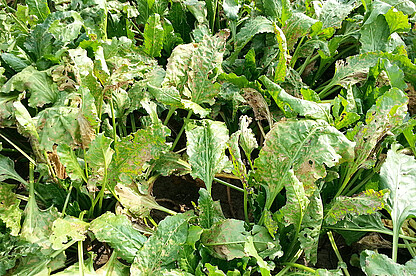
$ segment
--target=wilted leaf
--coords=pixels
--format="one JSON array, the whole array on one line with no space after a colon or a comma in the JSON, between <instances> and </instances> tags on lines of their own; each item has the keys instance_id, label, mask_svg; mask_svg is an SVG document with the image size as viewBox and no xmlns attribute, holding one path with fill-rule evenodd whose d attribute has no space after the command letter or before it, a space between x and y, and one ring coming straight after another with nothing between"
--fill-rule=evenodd
<instances>
[{"instance_id":1,"label":"wilted leaf","mask_svg":"<svg viewBox=\"0 0 416 276\"><path fill-rule=\"evenodd\" d=\"M129 262L133 262L134 258L136 254L147 240L141 233L132 226L132 224L126 216L122 215L115 215L112 213L108 212L93 220L90 224L90 229L99 241L108 243L120 257Z\"/></svg>"},{"instance_id":2,"label":"wilted leaf","mask_svg":"<svg viewBox=\"0 0 416 276\"><path fill-rule=\"evenodd\" d=\"M215 174L220 172L225 167L227 160L225 154L226 144L229 138L228 133L228 129L224 123L210 120L201 120L199 121L189 122L185 128L187 139L187 152L192 170L191 175L196 178L199 178L204 181L208 191L211 193L211 187Z\"/></svg>"},{"instance_id":3,"label":"wilted leaf","mask_svg":"<svg viewBox=\"0 0 416 276\"><path fill-rule=\"evenodd\" d=\"M2 155L0 155L0 181L2 181L8 179L13 179L28 186L27 182L15 171L14 166L14 162L9 158Z\"/></svg>"}]
</instances>

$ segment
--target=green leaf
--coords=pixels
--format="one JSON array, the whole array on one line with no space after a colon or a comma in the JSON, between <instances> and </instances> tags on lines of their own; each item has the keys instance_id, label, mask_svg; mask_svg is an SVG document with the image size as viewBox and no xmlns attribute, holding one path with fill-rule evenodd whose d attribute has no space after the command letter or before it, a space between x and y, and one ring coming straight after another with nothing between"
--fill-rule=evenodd
<instances>
[{"instance_id":1,"label":"green leaf","mask_svg":"<svg viewBox=\"0 0 416 276\"><path fill-rule=\"evenodd\" d=\"M64 217L66 218L60 218L56 219L53 223L52 230L52 234L49 239L52 244L52 248L55 250L59 250L64 248L67 243L71 241L85 241L87 231L89 224L77 218L69 216Z\"/></svg>"},{"instance_id":2,"label":"green leaf","mask_svg":"<svg viewBox=\"0 0 416 276\"><path fill-rule=\"evenodd\" d=\"M147 275L145 276L155 275L159 272L167 267L174 262L179 260L181 247L186 243L188 230L188 221L193 217L189 212L168 217L160 222L154 234L146 241L141 249L137 253L130 271L132 275Z\"/></svg>"},{"instance_id":3,"label":"green leaf","mask_svg":"<svg viewBox=\"0 0 416 276\"><path fill-rule=\"evenodd\" d=\"M2 155L0 155L0 181L6 180L9 179L13 179L28 186L27 182L15 171L14 166L14 162L9 158Z\"/></svg>"},{"instance_id":4,"label":"green leaf","mask_svg":"<svg viewBox=\"0 0 416 276\"><path fill-rule=\"evenodd\" d=\"M333 114L335 118L335 126L338 130L351 125L361 118L357 113L357 105L353 93L351 86L348 86L348 88L346 91L346 96L338 95L338 97L333 100ZM341 106L344 108L341 110Z\"/></svg>"},{"instance_id":5,"label":"green leaf","mask_svg":"<svg viewBox=\"0 0 416 276\"><path fill-rule=\"evenodd\" d=\"M333 167L341 162L350 161L353 157L353 143L346 139L344 135L323 121L301 120L288 120L277 122L266 136L264 147L260 151L259 156L255 161L256 172L255 177L266 189L267 194L266 205L266 209L270 208L276 196L282 189L286 182L295 185L297 193L304 189L307 195L311 195L316 188L315 181L326 176L326 172L325 167Z\"/></svg>"},{"instance_id":6,"label":"green leaf","mask_svg":"<svg viewBox=\"0 0 416 276\"><path fill-rule=\"evenodd\" d=\"M394 32L405 32L409 31L411 26L409 22L408 23L408 19L407 15L404 15L402 11L398 11L393 8L393 7L384 15L387 22L390 30L390 35Z\"/></svg>"},{"instance_id":7,"label":"green leaf","mask_svg":"<svg viewBox=\"0 0 416 276\"><path fill-rule=\"evenodd\" d=\"M275 83L270 80L265 76L261 76L259 79L263 82L267 90L279 106L286 113L290 113L294 112L298 114L307 118L314 119L319 119L324 120L329 123L333 122L330 114L331 104L322 103L318 103L297 98L285 92L285 90Z\"/></svg>"},{"instance_id":8,"label":"green leaf","mask_svg":"<svg viewBox=\"0 0 416 276\"><path fill-rule=\"evenodd\" d=\"M265 33L274 33L275 30L273 24L270 20L266 18L261 16L256 16L258 17L251 18L247 21L237 34L236 37L234 52L231 55L227 60L227 63L230 64L234 63L237 58L239 53L245 46L256 34Z\"/></svg>"},{"instance_id":9,"label":"green leaf","mask_svg":"<svg viewBox=\"0 0 416 276\"><path fill-rule=\"evenodd\" d=\"M27 0L25 3L28 5L29 9L29 14L31 15L35 15L38 19L40 23L44 21L50 13L47 0Z\"/></svg>"},{"instance_id":10,"label":"green leaf","mask_svg":"<svg viewBox=\"0 0 416 276\"><path fill-rule=\"evenodd\" d=\"M325 223L331 225L332 225L345 218L347 214L355 216L372 214L384 208L384 205L389 194L388 190L375 191L371 189L362 192L359 194L352 197L348 197L340 196L332 200L331 204L326 207L325 212Z\"/></svg>"},{"instance_id":11,"label":"green leaf","mask_svg":"<svg viewBox=\"0 0 416 276\"><path fill-rule=\"evenodd\" d=\"M52 80L46 71L40 71L36 70L33 66L28 66L23 70L9 79L7 83L1 88L1 93L9 93L15 90L20 91L26 90L30 92L29 105L31 107L41 107L46 104L51 103L55 103L57 100L60 92L58 91L57 86Z\"/></svg>"},{"instance_id":12,"label":"green leaf","mask_svg":"<svg viewBox=\"0 0 416 276\"><path fill-rule=\"evenodd\" d=\"M285 80L286 72L286 65L288 57L287 50L287 44L285 35L281 29L274 22L274 31L276 39L278 43L279 52L278 56L277 65L275 69L274 80L276 82L282 82Z\"/></svg>"},{"instance_id":13,"label":"green leaf","mask_svg":"<svg viewBox=\"0 0 416 276\"><path fill-rule=\"evenodd\" d=\"M383 15L379 15L373 23L364 25L359 32L361 33L360 42L362 45L361 49L361 53L371 52L378 51L389 51L393 50L388 47L388 44L390 33L386 20Z\"/></svg>"},{"instance_id":14,"label":"green leaf","mask_svg":"<svg viewBox=\"0 0 416 276\"><path fill-rule=\"evenodd\" d=\"M203 245L207 248L212 256L229 261L237 258L241 258L246 255L244 251L244 245L246 242L246 237L248 234L245 230L244 225L244 221L240 220L230 219L226 219L220 221L216 223L209 229L204 231L201 236L201 241Z\"/></svg>"},{"instance_id":15,"label":"green leaf","mask_svg":"<svg viewBox=\"0 0 416 276\"><path fill-rule=\"evenodd\" d=\"M368 250L366 250L361 253L360 258L360 262L362 270L369 276L384 275L397 275L408 276L415 275L416 271L416 258L409 261L404 265L400 265L385 255Z\"/></svg>"},{"instance_id":16,"label":"green leaf","mask_svg":"<svg viewBox=\"0 0 416 276\"><path fill-rule=\"evenodd\" d=\"M254 237L249 236L248 238L247 236L247 241L244 246L244 250L246 254L255 258L259 267L260 267L260 271L262 276L267 276L271 275L270 272L271 268L268 265L259 255L254 245L253 238Z\"/></svg>"},{"instance_id":17,"label":"green leaf","mask_svg":"<svg viewBox=\"0 0 416 276\"><path fill-rule=\"evenodd\" d=\"M19 234L21 226L20 223L22 215L22 212L19 207L20 203L20 200L18 200L16 194L11 191L16 186L4 183L0 183L0 219L7 225L5 226L11 230L10 235L16 236Z\"/></svg>"},{"instance_id":18,"label":"green leaf","mask_svg":"<svg viewBox=\"0 0 416 276\"><path fill-rule=\"evenodd\" d=\"M199 213L198 219L199 223L204 229L208 229L212 227L212 225L226 218L225 217L222 212L220 202L218 201L214 201L209 193L206 189L201 188L199 191L198 207Z\"/></svg>"},{"instance_id":19,"label":"green leaf","mask_svg":"<svg viewBox=\"0 0 416 276\"><path fill-rule=\"evenodd\" d=\"M70 178L71 180L80 182L79 181L83 180L84 182L88 182L83 169L81 166L75 153L69 146L65 144L62 144L57 147L57 153L59 157L60 162L65 166L66 172Z\"/></svg>"},{"instance_id":20,"label":"green leaf","mask_svg":"<svg viewBox=\"0 0 416 276\"><path fill-rule=\"evenodd\" d=\"M72 42L74 40L80 35L81 28L84 26L84 22L79 13L74 11L65 11L63 12L57 11L52 13L50 17L46 20L49 26L48 31L53 35L55 39L54 43L56 44L65 45Z\"/></svg>"},{"instance_id":21,"label":"green leaf","mask_svg":"<svg viewBox=\"0 0 416 276\"><path fill-rule=\"evenodd\" d=\"M105 137L103 133L100 133L92 142L89 149L85 155L85 159L92 171L91 177L89 180L93 179L99 182L104 179L105 182L107 177L107 172L111 162L114 151L110 146L113 141L111 138Z\"/></svg>"},{"instance_id":22,"label":"green leaf","mask_svg":"<svg viewBox=\"0 0 416 276\"><path fill-rule=\"evenodd\" d=\"M144 51L152 57L160 57L163 46L164 38L164 31L161 23L159 14L152 14L147 20L144 31L143 35L144 39Z\"/></svg>"},{"instance_id":23,"label":"green leaf","mask_svg":"<svg viewBox=\"0 0 416 276\"><path fill-rule=\"evenodd\" d=\"M133 226L129 219L124 215L115 215L112 213L108 212L93 220L90 224L90 229L99 241L108 243L120 257L129 262L133 262L135 256L147 239L137 230Z\"/></svg>"},{"instance_id":24,"label":"green leaf","mask_svg":"<svg viewBox=\"0 0 416 276\"><path fill-rule=\"evenodd\" d=\"M388 151L386 159L380 170L381 184L382 188L387 188L391 191L388 200L388 207L389 205L393 224L393 260L396 261L397 255L397 246L400 230L403 223L409 216L416 216L416 206L413 199L416 197L416 187L414 184L416 180L416 160L412 157L398 152L398 145L392 145L392 149Z\"/></svg>"},{"instance_id":25,"label":"green leaf","mask_svg":"<svg viewBox=\"0 0 416 276\"><path fill-rule=\"evenodd\" d=\"M192 170L191 175L195 178L200 178L205 184L210 194L211 192L211 187L215 174L221 172L226 165L227 161L225 154L226 144L229 138L228 134L228 130L225 123L210 120L206 119L207 120L193 121L188 122L185 129L187 138L187 152Z\"/></svg>"}]
</instances>

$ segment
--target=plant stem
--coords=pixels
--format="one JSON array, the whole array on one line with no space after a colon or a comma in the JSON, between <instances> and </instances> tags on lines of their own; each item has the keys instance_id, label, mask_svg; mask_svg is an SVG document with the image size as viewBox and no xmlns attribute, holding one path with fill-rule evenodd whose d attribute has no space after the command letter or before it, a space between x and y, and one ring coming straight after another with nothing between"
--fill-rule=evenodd
<instances>
[{"instance_id":1,"label":"plant stem","mask_svg":"<svg viewBox=\"0 0 416 276\"><path fill-rule=\"evenodd\" d=\"M301 45L302 45L303 41L305 38L305 36L303 36L299 42L297 46L290 62L290 66L293 68L296 62L298 57L297 56L299 50Z\"/></svg>"},{"instance_id":2,"label":"plant stem","mask_svg":"<svg viewBox=\"0 0 416 276\"><path fill-rule=\"evenodd\" d=\"M117 137L116 122L114 114L114 109L113 100L111 96L110 100L110 104L112 120L113 130L113 134L114 146L116 149L117 143Z\"/></svg>"},{"instance_id":3,"label":"plant stem","mask_svg":"<svg viewBox=\"0 0 416 276\"><path fill-rule=\"evenodd\" d=\"M295 263L299 257L300 257L303 252L302 248L301 250L300 248L297 253L294 256L289 262L290 263ZM275 275L277 276L281 276L286 275L286 273L290 268L291 266L290 265L286 265L278 274Z\"/></svg>"},{"instance_id":4,"label":"plant stem","mask_svg":"<svg viewBox=\"0 0 416 276\"><path fill-rule=\"evenodd\" d=\"M316 273L316 270L313 269L303 265L297 263L293 263L285 262L281 264L293 267L302 269L303 270L310 272L314 274Z\"/></svg>"},{"instance_id":5,"label":"plant stem","mask_svg":"<svg viewBox=\"0 0 416 276\"><path fill-rule=\"evenodd\" d=\"M180 131L176 137L172 145L171 150L173 151L175 148L185 128L186 122L191 117L193 113L192 109L191 111L190 109L186 118L186 121L185 119L182 127Z\"/></svg>"},{"instance_id":6,"label":"plant stem","mask_svg":"<svg viewBox=\"0 0 416 276\"><path fill-rule=\"evenodd\" d=\"M136 132L136 126L135 122L134 113L131 113L130 116L131 124L132 128L132 132Z\"/></svg>"},{"instance_id":7,"label":"plant stem","mask_svg":"<svg viewBox=\"0 0 416 276\"><path fill-rule=\"evenodd\" d=\"M32 158L16 145L10 140L6 137L0 133L0 137L1 137L5 140L11 145L24 156L34 165L36 165L36 163Z\"/></svg>"},{"instance_id":8,"label":"plant stem","mask_svg":"<svg viewBox=\"0 0 416 276\"><path fill-rule=\"evenodd\" d=\"M83 249L83 241L78 241L78 252L79 268L79 275L84 276L84 266Z\"/></svg>"},{"instance_id":9,"label":"plant stem","mask_svg":"<svg viewBox=\"0 0 416 276\"><path fill-rule=\"evenodd\" d=\"M393 219L393 239L392 256L392 260L395 262L397 262L398 247L399 233L399 232L401 228L399 224L398 226L398 222Z\"/></svg>"},{"instance_id":10,"label":"plant stem","mask_svg":"<svg viewBox=\"0 0 416 276\"><path fill-rule=\"evenodd\" d=\"M62 211L62 217L66 216L65 215L65 213L67 206L68 205L71 193L73 186L71 181L71 183L66 198Z\"/></svg>"},{"instance_id":11,"label":"plant stem","mask_svg":"<svg viewBox=\"0 0 416 276\"><path fill-rule=\"evenodd\" d=\"M332 83L331 83L325 87L318 95L320 99L324 99L332 94L336 91L340 89L342 89L338 86L333 87Z\"/></svg>"},{"instance_id":12,"label":"plant stem","mask_svg":"<svg viewBox=\"0 0 416 276\"><path fill-rule=\"evenodd\" d=\"M174 113L176 110L177 109L173 106L170 106L169 111L166 118L165 119L163 124L166 126L168 123L171 117Z\"/></svg>"},{"instance_id":13,"label":"plant stem","mask_svg":"<svg viewBox=\"0 0 416 276\"><path fill-rule=\"evenodd\" d=\"M338 249L331 231L328 231L327 234L331 244L340 264L345 264L345 262L343 260L341 255L340 254ZM350 275L347 268L342 266L342 270L343 270L345 275L347 276L351 276Z\"/></svg>"},{"instance_id":14,"label":"plant stem","mask_svg":"<svg viewBox=\"0 0 416 276\"><path fill-rule=\"evenodd\" d=\"M215 181L226 186L243 193L245 192L245 190L239 187L233 185L229 183L215 177L214 176L214 181Z\"/></svg>"},{"instance_id":15,"label":"plant stem","mask_svg":"<svg viewBox=\"0 0 416 276\"><path fill-rule=\"evenodd\" d=\"M364 185L372 178L375 173L373 170L372 172L367 175L364 179L349 192L345 195L347 196L351 196Z\"/></svg>"}]
</instances>

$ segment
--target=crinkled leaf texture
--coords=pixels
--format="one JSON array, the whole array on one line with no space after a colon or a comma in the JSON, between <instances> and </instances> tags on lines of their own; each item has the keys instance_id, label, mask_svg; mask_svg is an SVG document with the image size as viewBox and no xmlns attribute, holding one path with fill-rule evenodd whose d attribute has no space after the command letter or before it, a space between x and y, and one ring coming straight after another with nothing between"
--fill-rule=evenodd
<instances>
[{"instance_id":1,"label":"crinkled leaf texture","mask_svg":"<svg viewBox=\"0 0 416 276\"><path fill-rule=\"evenodd\" d=\"M388 275L394 275L407 276L416 275L416 259L409 260L405 265L401 265L395 262L384 254L380 254L370 250L366 250L361 253L360 257L360 261L361 267L365 274L369 276Z\"/></svg>"},{"instance_id":2,"label":"crinkled leaf texture","mask_svg":"<svg viewBox=\"0 0 416 276\"><path fill-rule=\"evenodd\" d=\"M152 14L147 20L143 34L144 38L144 51L152 57L160 57L161 51L163 47L164 31L162 25L160 21L160 14Z\"/></svg>"},{"instance_id":3,"label":"crinkled leaf texture","mask_svg":"<svg viewBox=\"0 0 416 276\"><path fill-rule=\"evenodd\" d=\"M229 138L228 131L225 123L206 119L207 120L193 121L188 122L185 129L187 138L187 153L189 157L189 162L192 168L191 175L196 178L199 178L204 181L208 191L211 193L211 187L215 174L221 172L225 167L228 160L225 154L225 150L227 146L227 142Z\"/></svg>"},{"instance_id":4,"label":"crinkled leaf texture","mask_svg":"<svg viewBox=\"0 0 416 276\"><path fill-rule=\"evenodd\" d=\"M108 168L111 162L114 151L110 146L113 141L109 138L105 137L103 133L97 135L90 145L89 150L85 153L85 158L89 165L92 171L92 175L91 178L99 181L103 180L107 174Z\"/></svg>"},{"instance_id":5,"label":"crinkled leaf texture","mask_svg":"<svg viewBox=\"0 0 416 276\"><path fill-rule=\"evenodd\" d=\"M190 213L184 213L173 216L169 216L160 222L156 231L144 244L142 248L138 251L135 258L130 271L132 275L142 275L147 276L164 274L160 272L171 267L170 267L174 262L179 260L180 251L187 240L188 228L188 221L194 216Z\"/></svg>"},{"instance_id":6,"label":"crinkled leaf texture","mask_svg":"<svg viewBox=\"0 0 416 276\"><path fill-rule=\"evenodd\" d=\"M136 254L147 240L139 231L135 229L129 219L124 215L115 215L112 213L108 212L93 220L90 225L90 229L99 241L108 243L120 257L129 262L133 262L134 258Z\"/></svg>"},{"instance_id":7,"label":"crinkled leaf texture","mask_svg":"<svg viewBox=\"0 0 416 276\"><path fill-rule=\"evenodd\" d=\"M226 218L225 217L222 212L220 202L218 201L214 201L209 193L206 189L201 188L199 191L198 207L199 213L198 219L200 224L202 228L208 229L212 227L212 225Z\"/></svg>"}]
</instances>

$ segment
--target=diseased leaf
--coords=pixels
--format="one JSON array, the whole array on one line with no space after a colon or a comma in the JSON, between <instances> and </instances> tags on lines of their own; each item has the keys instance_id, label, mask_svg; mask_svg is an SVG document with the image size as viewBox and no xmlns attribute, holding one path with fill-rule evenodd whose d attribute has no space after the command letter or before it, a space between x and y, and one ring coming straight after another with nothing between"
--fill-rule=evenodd
<instances>
[{"instance_id":1,"label":"diseased leaf","mask_svg":"<svg viewBox=\"0 0 416 276\"><path fill-rule=\"evenodd\" d=\"M6 227L10 229L10 235L16 236L19 234L21 226L20 223L22 215L22 212L19 207L20 201L17 197L15 193L12 192L14 185L4 183L0 183L0 220L5 223ZM0 267L2 266L0 263Z\"/></svg>"},{"instance_id":2,"label":"diseased leaf","mask_svg":"<svg viewBox=\"0 0 416 276\"><path fill-rule=\"evenodd\" d=\"M115 215L112 213L108 212L93 220L90 224L90 229L99 241L108 243L120 257L129 262L133 262L135 255L141 248L147 239L137 230L132 225L132 224L126 216L122 215Z\"/></svg>"},{"instance_id":3,"label":"diseased leaf","mask_svg":"<svg viewBox=\"0 0 416 276\"><path fill-rule=\"evenodd\" d=\"M362 45L361 49L361 53L371 52L378 51L390 51L395 50L389 47L389 39L390 33L388 25L383 15L379 15L376 19L372 24L367 24L362 27L360 31L361 34L360 41Z\"/></svg>"},{"instance_id":4,"label":"diseased leaf","mask_svg":"<svg viewBox=\"0 0 416 276\"><path fill-rule=\"evenodd\" d=\"M156 275L170 264L178 260L182 246L186 243L188 230L188 221L193 217L189 212L168 217L160 222L156 231L144 244L142 248L138 251L131 267L130 272L133 275L144 275L148 276L152 275Z\"/></svg>"},{"instance_id":5,"label":"diseased leaf","mask_svg":"<svg viewBox=\"0 0 416 276\"><path fill-rule=\"evenodd\" d=\"M161 51L163 47L164 35L164 31L162 25L160 21L160 14L152 14L147 20L144 31L143 35L144 39L144 51L152 57L160 57Z\"/></svg>"},{"instance_id":6,"label":"diseased leaf","mask_svg":"<svg viewBox=\"0 0 416 276\"><path fill-rule=\"evenodd\" d=\"M229 138L228 134L228 130L224 123L205 119L207 120L193 121L188 122L185 129L187 138L187 152L192 170L191 175L196 178L199 178L204 181L208 191L211 193L211 186L215 174L220 172L226 165L227 159L225 155L226 144Z\"/></svg>"},{"instance_id":7,"label":"diseased leaf","mask_svg":"<svg viewBox=\"0 0 416 276\"><path fill-rule=\"evenodd\" d=\"M384 208L384 205L389 195L389 191L387 190L375 191L370 189L352 197L348 197L340 196L332 200L331 204L326 207L325 212L325 223L331 225L332 225L345 218L347 214L356 216L363 215L367 215L372 214Z\"/></svg>"},{"instance_id":8,"label":"diseased leaf","mask_svg":"<svg viewBox=\"0 0 416 276\"><path fill-rule=\"evenodd\" d=\"M47 151L53 152L54 145L66 144L71 146L75 146L79 144L80 139L79 124L77 120L79 109L74 102L72 106L59 106L59 105L48 108L38 113L38 114L34 119L37 123L37 128L40 139L40 148Z\"/></svg>"},{"instance_id":9,"label":"diseased leaf","mask_svg":"<svg viewBox=\"0 0 416 276\"><path fill-rule=\"evenodd\" d=\"M259 255L254 245L253 241L253 237L249 236L248 238L247 236L247 241L244 245L244 250L246 254L255 258L260 268L261 275L263 276L267 276L271 275L270 272L271 269L265 261Z\"/></svg>"},{"instance_id":10,"label":"diseased leaf","mask_svg":"<svg viewBox=\"0 0 416 276\"><path fill-rule=\"evenodd\" d=\"M343 21L356 6L356 1L354 0L344 2L339 0L328 0L324 1L313 1L313 5L315 12L318 17L318 20L322 22L322 29L329 28L336 28L336 29L340 28Z\"/></svg>"},{"instance_id":11,"label":"diseased leaf","mask_svg":"<svg viewBox=\"0 0 416 276\"><path fill-rule=\"evenodd\" d=\"M244 221L232 219L226 219L218 222L212 225L210 229L204 231L201 236L201 241L204 246L208 249L213 256L222 259L229 261L237 258L241 258L245 256L244 245L246 242L246 237L248 234L245 230L244 225Z\"/></svg>"},{"instance_id":12,"label":"diseased leaf","mask_svg":"<svg viewBox=\"0 0 416 276\"><path fill-rule=\"evenodd\" d=\"M226 17L229 19L234 21L238 19L238 13L241 6L238 0L224 0L223 5L223 9Z\"/></svg>"},{"instance_id":13,"label":"diseased leaf","mask_svg":"<svg viewBox=\"0 0 416 276\"><path fill-rule=\"evenodd\" d=\"M46 210L40 210L33 195L29 197L29 200L24 211L24 216L25 218L21 228L20 237L23 239L32 243L35 243L46 249L51 247L51 243L48 239L52 233L52 226L54 221L59 218L60 215L56 207L51 207Z\"/></svg>"},{"instance_id":14,"label":"diseased leaf","mask_svg":"<svg viewBox=\"0 0 416 276\"><path fill-rule=\"evenodd\" d=\"M209 193L206 189L201 188L199 191L198 207L199 213L198 219L199 223L204 229L208 229L212 227L212 225L226 218L225 217L222 212L220 202L218 201L214 201Z\"/></svg>"},{"instance_id":15,"label":"diseased leaf","mask_svg":"<svg viewBox=\"0 0 416 276\"><path fill-rule=\"evenodd\" d=\"M266 136L264 147L260 151L259 156L255 161L256 172L255 177L266 189L267 194L266 203L266 209L269 209L278 193L281 191L285 184L290 185L295 185L296 191L304 194L304 196L313 194L315 187L315 181L326 176L325 166L331 167L341 162L350 161L353 157L353 148L354 144L346 139L344 135L323 121L301 120L288 120L277 122ZM300 204L306 208L307 202ZM301 191L305 188L305 192Z\"/></svg>"},{"instance_id":16,"label":"diseased leaf","mask_svg":"<svg viewBox=\"0 0 416 276\"><path fill-rule=\"evenodd\" d=\"M65 248L65 244L71 241L84 241L86 237L86 234L89 224L74 217L68 216L64 218L59 218L54 221L52 227L52 234L49 239L52 244L52 248L55 250L59 250Z\"/></svg>"},{"instance_id":17,"label":"diseased leaf","mask_svg":"<svg viewBox=\"0 0 416 276\"><path fill-rule=\"evenodd\" d=\"M317 20L310 17L303 13L298 12L294 12L286 21L285 25L282 29L287 39L287 47L289 51L293 50L294 46L299 38L304 36L308 33L311 26L317 22Z\"/></svg>"},{"instance_id":18,"label":"diseased leaf","mask_svg":"<svg viewBox=\"0 0 416 276\"><path fill-rule=\"evenodd\" d=\"M157 203L154 197L149 194L144 194L136 187L132 184L128 185L124 185L119 183L115 187L115 192L119 198L120 203L133 215L137 217L141 218L149 216L152 209L163 211L169 214L175 214L175 212L161 206Z\"/></svg>"},{"instance_id":19,"label":"diseased leaf","mask_svg":"<svg viewBox=\"0 0 416 276\"><path fill-rule=\"evenodd\" d=\"M300 247L304 250L306 259L310 262L315 265L317 261L319 240L321 229L322 224L324 216L322 199L321 198L320 191L316 190L313 195L309 199L309 204L306 209L305 214L302 220L301 226L301 230L299 236Z\"/></svg>"},{"instance_id":20,"label":"diseased leaf","mask_svg":"<svg viewBox=\"0 0 416 276\"><path fill-rule=\"evenodd\" d=\"M254 134L252 130L249 126L251 122L251 118L245 115L244 115L240 117L240 127L241 133L239 138L239 143L243 150L246 155L246 156L250 160L252 151L258 147L257 141Z\"/></svg>"}]
</instances>

